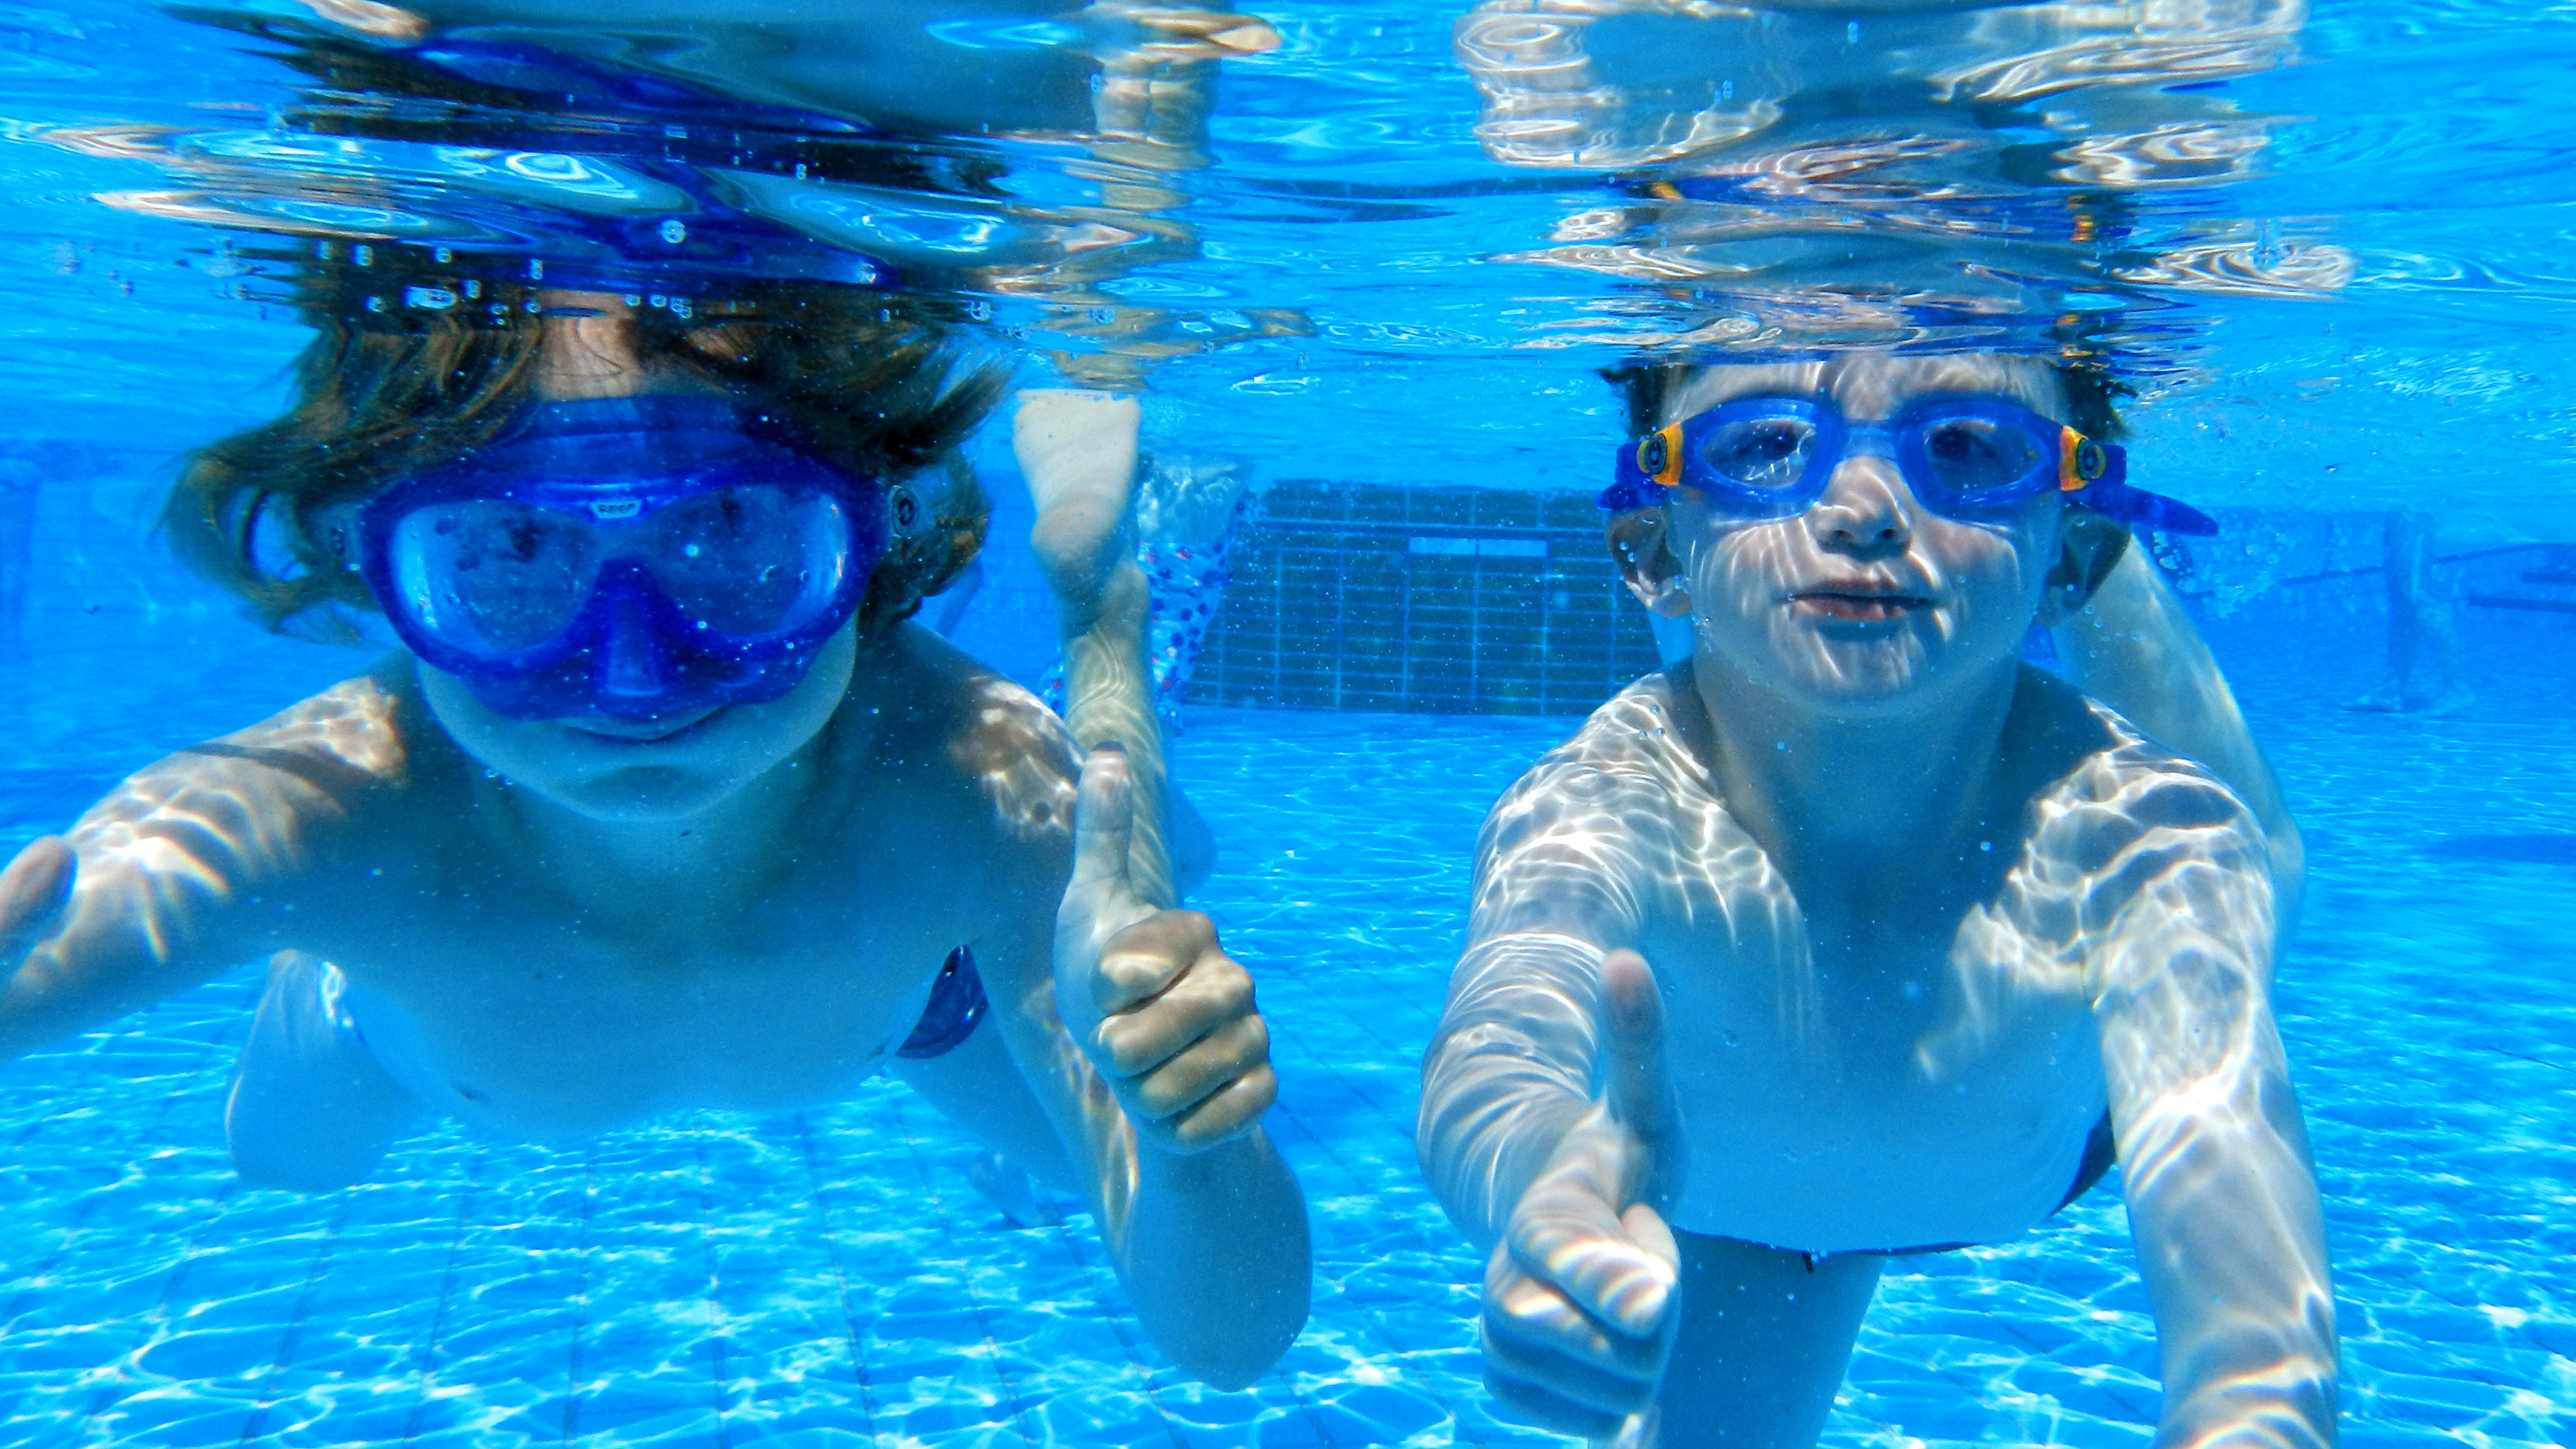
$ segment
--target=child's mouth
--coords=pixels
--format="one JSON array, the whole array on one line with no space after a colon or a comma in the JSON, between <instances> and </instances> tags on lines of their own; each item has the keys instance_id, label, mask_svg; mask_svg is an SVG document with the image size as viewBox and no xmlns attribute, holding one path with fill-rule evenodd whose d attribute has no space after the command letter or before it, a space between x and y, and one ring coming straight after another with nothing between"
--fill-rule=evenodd
<instances>
[{"instance_id":1,"label":"child's mouth","mask_svg":"<svg viewBox=\"0 0 2576 1449\"><path fill-rule=\"evenodd\" d=\"M1866 622L1879 622L1901 618L1931 603L1927 598L1900 593L1829 590L1813 590L1794 595L1792 602L1794 607L1833 619Z\"/></svg>"},{"instance_id":2,"label":"child's mouth","mask_svg":"<svg viewBox=\"0 0 2576 1449\"><path fill-rule=\"evenodd\" d=\"M669 742L689 733L721 711L715 707L706 707L673 715L643 720L621 720L603 717L588 717L564 722L569 728L596 738L636 744Z\"/></svg>"}]
</instances>

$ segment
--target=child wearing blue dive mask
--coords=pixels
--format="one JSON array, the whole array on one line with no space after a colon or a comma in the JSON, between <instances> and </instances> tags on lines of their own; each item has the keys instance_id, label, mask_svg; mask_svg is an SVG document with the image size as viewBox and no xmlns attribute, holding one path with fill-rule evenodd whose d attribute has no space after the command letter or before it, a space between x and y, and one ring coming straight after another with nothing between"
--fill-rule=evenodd
<instances>
[{"instance_id":1,"label":"child wearing blue dive mask","mask_svg":"<svg viewBox=\"0 0 2576 1449\"><path fill-rule=\"evenodd\" d=\"M1821 1432L1886 1257L2014 1239L2119 1167L2165 1362L2163 1441L2333 1442L2336 1355L2322 1223L2303 1129L2267 998L2273 953L2298 871L2295 833L2224 689L2119 525L2199 529L2196 512L2128 485L2099 380L2032 358L1855 353L1771 366L1642 369L1629 375L1634 416L1604 503L1628 586L1655 612L1689 622L1691 657L1618 696L1497 803L1480 842L1469 939L1424 1066L1419 1155L1451 1217L1489 1253L1481 1331L1488 1386L1521 1417L1623 1445L1806 1449ZM2017 654L2033 621L2056 626L2079 675L2213 763L2207 770Z\"/></svg>"},{"instance_id":2,"label":"child wearing blue dive mask","mask_svg":"<svg viewBox=\"0 0 2576 1449\"><path fill-rule=\"evenodd\" d=\"M954 450L996 397L998 376L956 373L938 327L901 299L790 286L674 312L616 296L484 287L492 309L383 319L330 294L321 271L300 406L279 422L206 450L173 497L169 522L181 551L276 619L375 605L407 648L362 675L247 730L154 764L0 874L0 928L14 973L0 1004L0 1049L14 1054L111 1019L259 955L274 957L227 1110L235 1164L254 1183L319 1190L358 1180L423 1116L446 1113L517 1138L569 1139L687 1106L767 1111L831 1099L889 1069L1012 1160L1090 1203L1147 1331L1189 1373L1232 1387L1266 1370L1303 1322L1308 1272L1303 1203L1259 1123L1276 1090L1249 978L1195 913L1153 908L1164 889L1131 871L1131 788L1151 788L1152 740L1080 758L1061 721L906 617L974 554L984 513ZM1142 654L1120 611L1095 607L1117 570L1067 568L1067 611L1104 620L1095 652ZM1023 453L1033 472L1084 468L1073 434ZM1056 526L1060 553L1097 534Z\"/></svg>"}]
</instances>

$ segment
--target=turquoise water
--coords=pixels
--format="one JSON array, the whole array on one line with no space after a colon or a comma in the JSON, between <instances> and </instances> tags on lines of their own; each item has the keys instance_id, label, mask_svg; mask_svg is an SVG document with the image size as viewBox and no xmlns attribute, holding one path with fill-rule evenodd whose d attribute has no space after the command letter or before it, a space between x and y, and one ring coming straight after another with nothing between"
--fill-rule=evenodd
<instances>
[{"instance_id":1,"label":"turquoise water","mask_svg":"<svg viewBox=\"0 0 2576 1449\"><path fill-rule=\"evenodd\" d=\"M1223 869L1197 899L1262 975L1285 1087L1271 1126L1306 1187L1316 1226L1316 1311L1297 1347L1246 1394L1190 1386L1146 1349L1087 1225L1013 1230L966 1185L971 1146L896 1085L876 1084L847 1106L772 1119L686 1117L552 1152L438 1130L400 1148L373 1184L314 1199L241 1187L222 1146L221 1102L256 980L236 975L72 1048L16 1065L1 1127L16 1222L0 1251L0 1442L20 1445L726 1444L1533 1445L1560 1441L1497 1421L1483 1399L1473 1345L1477 1261L1442 1220L1412 1166L1413 1065L1459 940L1468 848L1487 801L1568 722L1300 714L1194 711L1181 766L1227 845ZM2567 1443L2576 1339L2567 1206L2576 1176L2576 990L2564 977L2574 670L2564 663L2475 718L2425 722L2346 714L2332 702L2367 676L2221 637L2316 843L2311 905L2280 1002L2327 1199L2346 1371L2346 1442L2366 1446ZM2155 1422L2155 1343L2116 1194L2100 1189L2022 1243L1899 1261L1881 1289L1827 1442L2145 1445Z\"/></svg>"},{"instance_id":2,"label":"turquoise water","mask_svg":"<svg viewBox=\"0 0 2576 1449\"><path fill-rule=\"evenodd\" d=\"M789 1118L683 1116L567 1149L492 1143L449 1125L404 1144L369 1185L309 1199L243 1187L224 1153L220 1105L257 982L247 970L0 1073L8 1229L0 1232L0 1444L1526 1445L1559 1442L1494 1417L1473 1349L1478 1263L1428 1199L1412 1160L1416 1067L1461 937L1472 834L1495 794L1574 721L1199 709L1178 747L1179 768L1224 850L1196 901L1260 977L1284 1086L1272 1127L1306 1189L1317 1229L1315 1314L1280 1367L1241 1395L1189 1385L1144 1344L1087 1221L1015 1230L967 1186L968 1143L894 1084ZM2352 1444L2568 1444L2576 1430L2576 986L2575 620L2536 545L2576 543L2570 231L2576 14L2562 5L2218 6L2225 91L2158 89L2144 131L2173 138L2121 195L2131 275L2037 275L2138 321L2140 477L2227 519L2194 604L2309 834L2310 900L2278 994L2325 1193L2343 1336L2345 1433ZM0 573L25 579L0 670L0 844L60 828L125 771L321 687L362 655L259 635L167 558L148 528L178 452L273 412L300 330L261 296L254 248L375 210L413 216L424 246L467 222L566 236L558 193L466 206L467 174L313 142L290 114L297 83L273 53L150 7L0 9L2 455ZM1085 353L1061 323L1103 316L1174 345L1153 373L1148 432L1253 458L1259 480L1588 488L1619 424L1592 370L1679 317L1566 238L1659 160L1540 167L1497 158L1453 34L1463 6L1264 6L1283 43L1225 66L1204 124L1205 164L1148 178L1186 200L1187 247L1138 253L1091 282L977 292L998 347ZM2014 1245L1899 1260L1880 1292L1827 1442L2143 1445L2155 1424L2155 1345L2119 1202L2105 1189ZM2479 705L2459 719L2349 714L2337 706L2377 682L2377 511L2423 502L2445 510L2440 552L2522 607L2464 604L2460 656ZM1052 632L1004 447L977 445L999 505L989 580L959 638L1023 680L1043 670ZM1101 164L1066 140L954 132L930 148L997 156L1034 231L1097 201ZM905 16L900 23L964 57L1037 54L1070 43L1058 22ZM1879 197L1778 197L1806 263ZM1654 214L1602 234L1648 258L1684 257L1693 216ZM1978 195L2010 236L2058 194L1998 184ZM1614 97L1606 133L1632 134L1679 85ZM1829 91L1841 60L1782 65L1779 94ZM2025 144L2068 124L2041 114L2000 129ZM919 197L918 235L962 222Z\"/></svg>"}]
</instances>

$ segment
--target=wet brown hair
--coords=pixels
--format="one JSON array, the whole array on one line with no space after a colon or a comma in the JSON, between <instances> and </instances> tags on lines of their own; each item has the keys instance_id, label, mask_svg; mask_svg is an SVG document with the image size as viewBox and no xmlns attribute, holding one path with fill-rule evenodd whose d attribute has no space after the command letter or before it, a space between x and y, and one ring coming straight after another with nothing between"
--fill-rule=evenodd
<instances>
[{"instance_id":1,"label":"wet brown hair","mask_svg":"<svg viewBox=\"0 0 2576 1449\"><path fill-rule=\"evenodd\" d=\"M192 455L166 503L162 523L182 562L245 600L251 613L273 628L325 637L355 637L345 609L373 607L346 534L357 505L402 479L448 463L495 437L533 393L543 324L535 283L433 275L407 250L338 244L296 260L288 297L317 334L294 367L295 404L281 417L208 445ZM636 297L634 340L647 368L679 370L758 408L814 456L910 491L919 520L897 530L874 571L858 615L862 641L873 641L959 574L982 546L989 504L956 450L999 400L1009 370L993 360L971 360L930 301L814 283L758 283L732 288L721 302Z\"/></svg>"}]
</instances>

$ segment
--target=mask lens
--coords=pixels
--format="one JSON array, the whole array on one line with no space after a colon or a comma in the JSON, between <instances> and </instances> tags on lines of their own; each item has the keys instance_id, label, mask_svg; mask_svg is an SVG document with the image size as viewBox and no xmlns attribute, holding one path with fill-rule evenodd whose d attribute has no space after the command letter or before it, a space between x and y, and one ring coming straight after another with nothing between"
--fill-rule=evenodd
<instances>
[{"instance_id":1,"label":"mask lens","mask_svg":"<svg viewBox=\"0 0 2576 1449\"><path fill-rule=\"evenodd\" d=\"M676 501L653 515L647 562L667 597L683 614L710 629L741 640L784 633L812 622L839 590L853 541L848 515L838 500L827 493L745 484Z\"/></svg>"},{"instance_id":2,"label":"mask lens","mask_svg":"<svg viewBox=\"0 0 2576 1449\"><path fill-rule=\"evenodd\" d=\"M1936 415L1920 424L1920 453L1934 489L1965 500L2017 492L2053 461L2028 429L2003 420L1977 415Z\"/></svg>"},{"instance_id":3,"label":"mask lens","mask_svg":"<svg viewBox=\"0 0 2576 1449\"><path fill-rule=\"evenodd\" d=\"M1816 451L1817 427L1807 419L1787 416L1753 417L1722 421L1701 444L1700 461L1721 476L1746 488L1778 492L1796 487L1804 477Z\"/></svg>"},{"instance_id":4,"label":"mask lens","mask_svg":"<svg viewBox=\"0 0 2576 1449\"><path fill-rule=\"evenodd\" d=\"M597 555L587 523L561 512L502 500L466 499L424 507L407 514L395 525L389 544L391 572L399 597L386 603L404 608L417 627L454 647L486 655L518 653L559 638L577 619L597 573Z\"/></svg>"}]
</instances>

